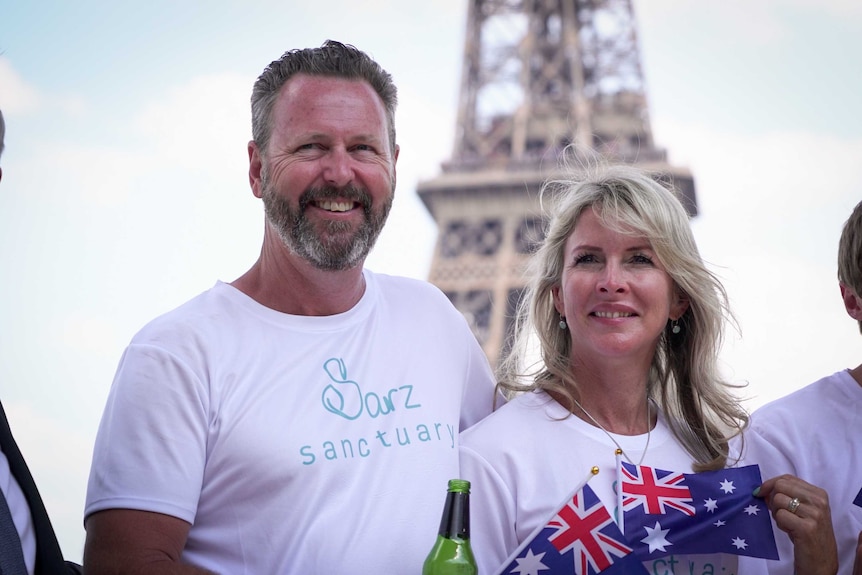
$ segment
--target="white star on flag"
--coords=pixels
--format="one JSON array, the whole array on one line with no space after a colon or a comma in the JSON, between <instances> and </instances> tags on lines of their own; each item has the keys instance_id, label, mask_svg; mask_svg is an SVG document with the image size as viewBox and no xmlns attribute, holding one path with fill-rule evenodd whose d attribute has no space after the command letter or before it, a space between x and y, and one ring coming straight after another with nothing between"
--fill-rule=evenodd
<instances>
[{"instance_id":1,"label":"white star on flag","mask_svg":"<svg viewBox=\"0 0 862 575\"><path fill-rule=\"evenodd\" d=\"M727 523L723 520L717 520L713 525L717 527L720 527L725 525Z\"/></svg>"},{"instance_id":2,"label":"white star on flag","mask_svg":"<svg viewBox=\"0 0 862 575\"><path fill-rule=\"evenodd\" d=\"M704 505L708 511L712 513L716 511L717 507L717 501L711 498L708 499L704 501Z\"/></svg>"},{"instance_id":3,"label":"white star on flag","mask_svg":"<svg viewBox=\"0 0 862 575\"><path fill-rule=\"evenodd\" d=\"M751 515L757 515L759 510L757 506L758 505L748 505L744 510L745 513L750 516Z\"/></svg>"},{"instance_id":4,"label":"white star on flag","mask_svg":"<svg viewBox=\"0 0 862 575\"><path fill-rule=\"evenodd\" d=\"M737 537L732 540L734 546L739 549L744 549L748 546L744 539Z\"/></svg>"},{"instance_id":5,"label":"white star on flag","mask_svg":"<svg viewBox=\"0 0 862 575\"><path fill-rule=\"evenodd\" d=\"M725 493L732 493L736 489L735 488L732 481L725 480L721 482L721 490Z\"/></svg>"},{"instance_id":6,"label":"white star on flag","mask_svg":"<svg viewBox=\"0 0 862 575\"><path fill-rule=\"evenodd\" d=\"M647 532L647 537L641 540L641 542L648 545L650 553L656 550L664 552L667 545L668 546L673 544L666 540L666 536L669 532L669 529L662 529L660 524L657 520L654 529L644 525L644 528Z\"/></svg>"},{"instance_id":7,"label":"white star on flag","mask_svg":"<svg viewBox=\"0 0 862 575\"><path fill-rule=\"evenodd\" d=\"M544 552L534 556L532 549L529 549L526 555L522 558L516 559L518 566L509 573L517 573L521 575L539 575L539 571L549 570L549 568L543 564L541 560L545 554Z\"/></svg>"}]
</instances>

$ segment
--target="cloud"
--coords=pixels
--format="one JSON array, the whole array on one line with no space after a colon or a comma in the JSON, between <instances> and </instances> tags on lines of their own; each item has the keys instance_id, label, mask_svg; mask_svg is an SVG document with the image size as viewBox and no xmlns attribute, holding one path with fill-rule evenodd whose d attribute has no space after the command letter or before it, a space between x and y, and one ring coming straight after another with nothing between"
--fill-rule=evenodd
<instances>
[{"instance_id":1,"label":"cloud","mask_svg":"<svg viewBox=\"0 0 862 575\"><path fill-rule=\"evenodd\" d=\"M854 0L769 0L769 3L776 7L785 2L796 6L805 8L822 13L827 13L839 17L843 17L862 18L862 4Z\"/></svg>"},{"instance_id":2,"label":"cloud","mask_svg":"<svg viewBox=\"0 0 862 575\"><path fill-rule=\"evenodd\" d=\"M113 349L117 341L121 340L114 322L106 318L92 315L86 315L81 312L74 312L63 317L55 318L56 325L50 331L59 340L53 343L60 348L80 354L96 355L103 354L105 349Z\"/></svg>"},{"instance_id":3,"label":"cloud","mask_svg":"<svg viewBox=\"0 0 862 575\"><path fill-rule=\"evenodd\" d=\"M81 115L87 107L82 97L57 94L52 95L44 92L39 88L31 84L17 71L8 58L0 56L0 110L3 110L4 116L11 115L31 115L50 106L54 107L68 115Z\"/></svg>"},{"instance_id":4,"label":"cloud","mask_svg":"<svg viewBox=\"0 0 862 575\"><path fill-rule=\"evenodd\" d=\"M862 4L853 0L758 0L754 2L747 0L727 0L710 3L706 9L700 0L638 0L635 11L638 21L658 30L678 30L682 35L687 30L696 29L702 37L714 36L723 38L729 43L737 44L742 43L765 47L790 39L797 24L792 20L800 14L808 13L821 17L838 19L846 23L847 19L862 19Z\"/></svg>"},{"instance_id":5,"label":"cloud","mask_svg":"<svg viewBox=\"0 0 862 575\"><path fill-rule=\"evenodd\" d=\"M153 161L163 164L179 166L200 174L211 174L216 177L228 166L244 170L247 163L246 146L251 137L251 117L249 100L254 79L234 74L223 74L194 77L184 84L172 87L160 94L142 110L135 120L135 128L148 137L153 150Z\"/></svg>"},{"instance_id":6,"label":"cloud","mask_svg":"<svg viewBox=\"0 0 862 575\"><path fill-rule=\"evenodd\" d=\"M0 107L5 115L12 114L25 114L37 109L44 100L36 88L27 83L12 65L11 61L5 57L0 56Z\"/></svg>"},{"instance_id":7,"label":"cloud","mask_svg":"<svg viewBox=\"0 0 862 575\"><path fill-rule=\"evenodd\" d=\"M656 139L669 150L671 162L689 166L694 171L696 188L700 182L706 188L699 194L703 211L756 229L762 227L779 226L793 235L782 237L778 247L799 241L808 241L806 231L818 229L839 214L847 215L861 195L862 168L857 160L862 154L862 139L793 130L785 130L753 134L742 134L703 124L682 123L659 117L653 123ZM819 218L827 214L828 221Z\"/></svg>"},{"instance_id":8,"label":"cloud","mask_svg":"<svg viewBox=\"0 0 862 575\"><path fill-rule=\"evenodd\" d=\"M146 168L148 161L140 152L112 145L86 145L70 140L55 142L43 142L33 156L25 158L19 171L24 174L41 174L40 178L30 180L10 190L25 194L35 193L51 200L69 204L84 202L75 209L86 212L87 206L118 206L131 195L136 180ZM51 166L52 170L45 170L45 166Z\"/></svg>"}]
</instances>

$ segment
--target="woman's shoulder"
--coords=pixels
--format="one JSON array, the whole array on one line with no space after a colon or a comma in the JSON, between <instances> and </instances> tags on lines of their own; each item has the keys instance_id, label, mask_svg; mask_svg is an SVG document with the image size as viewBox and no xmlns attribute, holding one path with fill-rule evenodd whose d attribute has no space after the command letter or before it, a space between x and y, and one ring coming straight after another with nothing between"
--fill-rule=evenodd
<instances>
[{"instance_id":1,"label":"woman's shoulder","mask_svg":"<svg viewBox=\"0 0 862 575\"><path fill-rule=\"evenodd\" d=\"M478 446L486 443L499 444L500 440L515 435L520 438L543 433L546 425L558 421L566 416L567 412L548 395L542 391L531 391L522 393L511 399L479 422L461 433L460 445L473 446Z\"/></svg>"}]
</instances>

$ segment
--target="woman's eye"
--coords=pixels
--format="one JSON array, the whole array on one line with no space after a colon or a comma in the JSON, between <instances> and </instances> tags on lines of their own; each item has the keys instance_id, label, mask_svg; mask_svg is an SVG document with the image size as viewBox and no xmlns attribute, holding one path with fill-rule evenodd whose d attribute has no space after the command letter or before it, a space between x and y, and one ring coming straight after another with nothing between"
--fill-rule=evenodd
<instances>
[{"instance_id":1,"label":"woman's eye","mask_svg":"<svg viewBox=\"0 0 862 575\"><path fill-rule=\"evenodd\" d=\"M632 257L633 263L640 264L651 265L653 262L652 258L646 255L641 254L637 254Z\"/></svg>"},{"instance_id":2,"label":"woman's eye","mask_svg":"<svg viewBox=\"0 0 862 575\"><path fill-rule=\"evenodd\" d=\"M597 260L596 256L592 254L581 254L583 255L576 256L574 260L574 265L578 265L592 263L596 262Z\"/></svg>"}]
</instances>

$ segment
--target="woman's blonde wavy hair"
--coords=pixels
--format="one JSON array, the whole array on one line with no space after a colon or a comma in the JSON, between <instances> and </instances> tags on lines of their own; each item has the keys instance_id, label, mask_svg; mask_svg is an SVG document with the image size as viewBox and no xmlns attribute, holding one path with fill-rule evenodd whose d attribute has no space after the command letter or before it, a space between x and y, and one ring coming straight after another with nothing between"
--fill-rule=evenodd
<instances>
[{"instance_id":1,"label":"woman's blonde wavy hair","mask_svg":"<svg viewBox=\"0 0 862 575\"><path fill-rule=\"evenodd\" d=\"M695 460L695 470L724 468L728 455L728 440L747 424L748 416L718 373L717 358L722 343L725 321L736 324L729 309L727 294L717 277L707 269L698 251L685 209L673 192L660 182L657 176L631 166L603 165L582 169L578 178L548 181L541 191L542 204L552 203L544 241L530 261L529 282L518 308L512 345L498 368L499 390L509 398L526 391L545 390L562 399L564 406L573 412L578 386L570 368L571 332L559 328L552 292L560 284L564 268L564 247L580 216L586 209L593 208L606 226L622 231L628 229L648 238L657 257L690 305L679 321L681 332L673 335L670 320L662 333L648 378L648 395L663 411L674 435ZM535 361L535 337L539 342L541 361Z\"/></svg>"}]
</instances>

